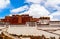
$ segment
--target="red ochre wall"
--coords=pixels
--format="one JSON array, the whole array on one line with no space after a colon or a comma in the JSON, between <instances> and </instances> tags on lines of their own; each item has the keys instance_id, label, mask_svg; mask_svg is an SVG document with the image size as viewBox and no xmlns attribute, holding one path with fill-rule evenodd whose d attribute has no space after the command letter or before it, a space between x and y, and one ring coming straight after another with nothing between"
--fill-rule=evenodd
<instances>
[{"instance_id":1,"label":"red ochre wall","mask_svg":"<svg viewBox=\"0 0 60 39\"><path fill-rule=\"evenodd\" d=\"M36 18L32 18L34 17L27 15L29 14L25 14L23 15L18 15L6 16L5 17L5 18L0 20L3 22L9 22L11 24L26 24L26 22L35 21L35 22L39 20L39 17L38 19Z\"/></svg>"}]
</instances>

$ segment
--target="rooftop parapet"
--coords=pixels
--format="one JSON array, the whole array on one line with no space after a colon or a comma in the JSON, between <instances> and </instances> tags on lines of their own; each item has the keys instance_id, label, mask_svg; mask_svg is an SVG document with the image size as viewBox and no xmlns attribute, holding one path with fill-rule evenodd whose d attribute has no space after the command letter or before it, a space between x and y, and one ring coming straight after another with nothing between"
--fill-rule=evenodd
<instances>
[{"instance_id":1,"label":"rooftop parapet","mask_svg":"<svg viewBox=\"0 0 60 39\"><path fill-rule=\"evenodd\" d=\"M40 19L50 19L50 17L40 17Z\"/></svg>"}]
</instances>

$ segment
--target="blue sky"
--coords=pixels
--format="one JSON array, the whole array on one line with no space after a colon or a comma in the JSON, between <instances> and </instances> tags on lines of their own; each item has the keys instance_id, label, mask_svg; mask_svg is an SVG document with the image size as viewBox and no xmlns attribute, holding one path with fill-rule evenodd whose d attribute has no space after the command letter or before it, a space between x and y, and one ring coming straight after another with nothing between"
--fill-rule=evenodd
<instances>
[{"instance_id":1,"label":"blue sky","mask_svg":"<svg viewBox=\"0 0 60 39\"><path fill-rule=\"evenodd\" d=\"M53 16L53 19L59 19L60 20L59 16L58 14L59 14L60 14L60 10L59 11L60 7L60 3L59 0L52 0L54 1L50 0L33 0L35 1L29 0L0 0L0 19L3 18L8 15L13 14L18 14L26 12L26 14L28 10L29 11L31 7L31 5L37 4L37 6L40 5L44 7L50 14L49 17L50 15L52 19ZM57 17L54 13L57 13L57 14L58 16ZM24 9L23 10L23 8L24 8ZM46 12L46 14L47 14L47 13Z\"/></svg>"},{"instance_id":2,"label":"blue sky","mask_svg":"<svg viewBox=\"0 0 60 39\"><path fill-rule=\"evenodd\" d=\"M6 7L2 9L0 9L1 10L0 13L0 17L5 17L5 16L10 14L10 10L15 8L22 7L24 5L24 1L26 0L16 0L18 1L14 0L10 0L10 4Z\"/></svg>"}]
</instances>

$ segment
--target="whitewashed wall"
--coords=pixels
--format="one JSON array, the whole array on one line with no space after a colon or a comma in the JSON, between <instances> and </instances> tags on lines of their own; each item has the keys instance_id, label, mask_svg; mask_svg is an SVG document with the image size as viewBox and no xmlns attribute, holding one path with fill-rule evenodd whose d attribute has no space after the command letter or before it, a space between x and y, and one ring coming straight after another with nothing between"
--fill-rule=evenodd
<instances>
[{"instance_id":1,"label":"whitewashed wall","mask_svg":"<svg viewBox=\"0 0 60 39\"><path fill-rule=\"evenodd\" d=\"M60 21L58 22L50 21L49 24L52 25L60 25Z\"/></svg>"}]
</instances>

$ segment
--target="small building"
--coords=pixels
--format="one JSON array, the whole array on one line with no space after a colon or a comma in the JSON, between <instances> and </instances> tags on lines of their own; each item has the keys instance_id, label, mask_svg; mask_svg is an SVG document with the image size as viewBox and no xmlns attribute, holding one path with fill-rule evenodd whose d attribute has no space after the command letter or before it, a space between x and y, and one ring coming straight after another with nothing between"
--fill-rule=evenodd
<instances>
[{"instance_id":1,"label":"small building","mask_svg":"<svg viewBox=\"0 0 60 39\"><path fill-rule=\"evenodd\" d=\"M50 18L51 17L40 17L39 23L42 24L49 24Z\"/></svg>"}]
</instances>

